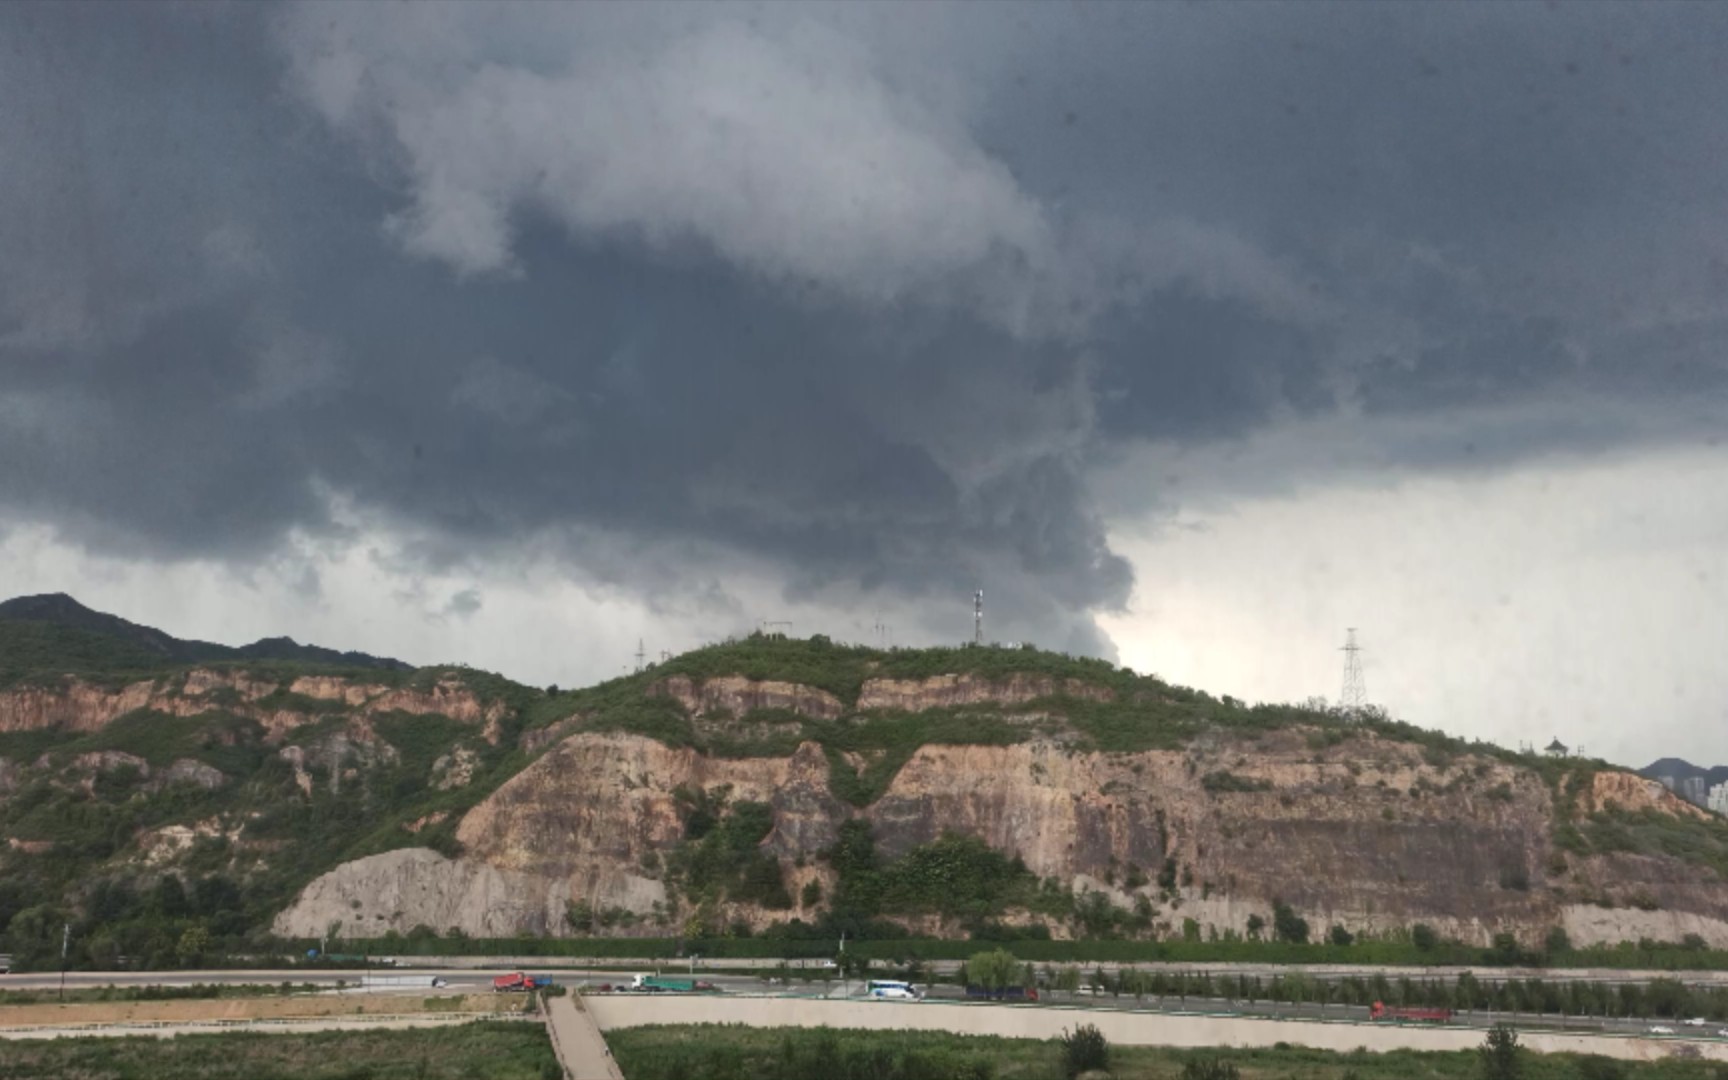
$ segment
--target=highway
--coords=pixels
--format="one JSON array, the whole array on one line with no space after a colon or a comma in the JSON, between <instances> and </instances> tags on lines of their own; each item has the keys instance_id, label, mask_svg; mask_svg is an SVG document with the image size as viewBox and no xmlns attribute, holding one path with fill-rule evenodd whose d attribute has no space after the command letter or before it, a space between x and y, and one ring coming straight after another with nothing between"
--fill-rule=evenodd
<instances>
[{"instance_id":1,"label":"highway","mask_svg":"<svg viewBox=\"0 0 1728 1080\"><path fill-rule=\"evenodd\" d=\"M1728 988L1728 970L1688 970L1589 968L1315 964L1278 964L1223 962L1033 962L1038 969L1074 966L1087 973L1100 969L1113 975L1121 971L1259 978L1263 980L1299 975L1331 981L1349 978L1370 979L1378 975L1394 981L1400 978L1454 981L1461 974L1470 973L1481 983L1498 984L1511 979L1539 979L1550 983L1593 982L1611 985L1647 983L1656 978L1674 979L1689 986ZM687 968L687 959L643 958L515 956L466 957L398 955L378 955L374 959L407 967L514 970L528 968L598 970L633 970L655 966ZM784 962L792 971L819 970L826 961L741 958L699 958L696 968L763 971L778 969ZM925 969L937 975L954 975L963 962L955 960L924 960Z\"/></svg>"},{"instance_id":2,"label":"highway","mask_svg":"<svg viewBox=\"0 0 1728 1080\"><path fill-rule=\"evenodd\" d=\"M628 974L615 969L559 970L528 964L515 967L503 965L483 970L471 967L355 970L302 969L145 972L71 972L64 977L67 989L119 986L261 985L302 984L361 992L359 983L368 975L381 980L411 976L445 979L447 993L490 992L492 975L511 970L543 971L561 985L585 987L589 994L600 993L598 987L628 981ZM1044 1002L1066 1008L1095 1008L1198 1015L1230 1015L1276 1019L1368 1022L1368 1008L1359 1006L1235 1001L1223 998L1158 998L1044 991ZM1673 1021L1558 1016L1521 1013L1459 1011L1456 1023L1475 1027L1507 1022L1520 1029L1640 1035L1656 1024L1673 1028L1677 1035L1714 1039L1727 1025L1713 1023L1698 1029ZM695 974L729 993L774 993L791 997L837 998L862 996L862 982L855 980L772 982L762 976L712 973L697 968ZM0 989L54 990L60 986L59 973L0 975ZM963 1000L965 992L955 985L937 984L927 987L927 997L937 1000ZM689 964L660 965L668 975L690 975ZM652 971L654 966L644 964L639 970Z\"/></svg>"}]
</instances>

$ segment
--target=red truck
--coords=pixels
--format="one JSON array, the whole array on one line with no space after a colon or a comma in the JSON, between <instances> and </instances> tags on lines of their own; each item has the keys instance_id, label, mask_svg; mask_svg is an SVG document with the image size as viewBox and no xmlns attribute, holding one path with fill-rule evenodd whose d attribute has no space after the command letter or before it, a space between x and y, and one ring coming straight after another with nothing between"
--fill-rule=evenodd
<instances>
[{"instance_id":1,"label":"red truck","mask_svg":"<svg viewBox=\"0 0 1728 1080\"><path fill-rule=\"evenodd\" d=\"M1451 1009L1432 1007L1397 1008L1385 1006L1383 1002L1375 1001L1371 1007L1370 1016L1371 1021L1396 1021L1434 1023L1446 1023L1451 1021L1453 1014Z\"/></svg>"},{"instance_id":2,"label":"red truck","mask_svg":"<svg viewBox=\"0 0 1728 1080\"><path fill-rule=\"evenodd\" d=\"M526 992L547 987L553 983L549 976L529 976L522 972L515 972L498 976L493 979L494 992L500 993L513 992Z\"/></svg>"}]
</instances>

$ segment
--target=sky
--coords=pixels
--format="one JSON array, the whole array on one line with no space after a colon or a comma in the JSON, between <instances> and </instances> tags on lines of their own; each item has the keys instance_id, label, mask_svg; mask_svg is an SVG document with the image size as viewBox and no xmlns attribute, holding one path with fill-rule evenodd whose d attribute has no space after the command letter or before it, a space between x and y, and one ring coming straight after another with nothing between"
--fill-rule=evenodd
<instances>
[{"instance_id":1,"label":"sky","mask_svg":"<svg viewBox=\"0 0 1728 1080\"><path fill-rule=\"evenodd\" d=\"M1728 761L1728 250L1728 10L1704 4L363 4L169 4L0 6L0 596L55 591L182 636L237 643L275 634L426 663L463 661L537 684L581 685L629 670L639 645L652 657L774 624L844 640L916 646L969 639L973 590L984 588L987 636L1094 656L1249 701L1339 696L1345 628L1358 628L1369 698L1414 723L1512 746L1554 738L1631 766L1665 755Z\"/></svg>"}]
</instances>

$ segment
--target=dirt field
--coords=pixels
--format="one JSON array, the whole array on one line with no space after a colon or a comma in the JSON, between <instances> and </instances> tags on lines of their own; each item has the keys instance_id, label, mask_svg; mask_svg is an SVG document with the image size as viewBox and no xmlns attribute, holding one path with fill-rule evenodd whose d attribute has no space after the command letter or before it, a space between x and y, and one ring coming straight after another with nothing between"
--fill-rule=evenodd
<instances>
[{"instance_id":1,"label":"dirt field","mask_svg":"<svg viewBox=\"0 0 1728 1080\"><path fill-rule=\"evenodd\" d=\"M520 1010L524 1001L520 997L488 994L451 995L409 994L320 994L223 999L128 1002L102 1002L0 1006L0 1027L47 1026L133 1022L310 1018L334 1016L411 1014L424 1012L485 1014Z\"/></svg>"}]
</instances>

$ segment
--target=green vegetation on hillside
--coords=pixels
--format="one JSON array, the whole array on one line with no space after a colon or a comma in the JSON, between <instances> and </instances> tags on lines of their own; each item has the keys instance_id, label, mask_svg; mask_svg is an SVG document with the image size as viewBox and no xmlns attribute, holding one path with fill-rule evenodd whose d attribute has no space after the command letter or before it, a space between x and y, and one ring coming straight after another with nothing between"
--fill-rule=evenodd
<instances>
[{"instance_id":1,"label":"green vegetation on hillside","mask_svg":"<svg viewBox=\"0 0 1728 1080\"><path fill-rule=\"evenodd\" d=\"M1002 1080L1063 1080L1071 1076L1060 1040L1003 1039L932 1032L813 1029L758 1029L719 1025L635 1027L608 1032L607 1040L623 1072L633 1080L745 1080L751 1078L861 1077L924 1080L995 1078ZM1381 1080L1479 1080L1483 1075L1479 1052L1334 1052L1282 1045L1266 1049L1182 1049L1112 1045L1108 1047L1109 1075L1117 1080L1187 1080L1192 1077L1236 1075L1245 1080ZM1525 1053L1518 1054L1523 1080L1575 1080L1580 1077L1662 1080L1716 1080L1717 1063L1676 1058L1633 1064L1587 1055ZM1207 1071L1214 1061L1226 1068Z\"/></svg>"},{"instance_id":2,"label":"green vegetation on hillside","mask_svg":"<svg viewBox=\"0 0 1728 1080\"><path fill-rule=\"evenodd\" d=\"M267 948L269 922L309 880L342 862L393 848L421 846L456 855L455 827L461 815L533 759L517 745L521 706L538 693L483 673L444 668L411 672L367 671L356 675L368 685L426 690L442 679L457 678L483 700L510 704L497 746L483 740L476 725L433 714L379 713L367 721L388 746L377 746L348 731L356 710L336 702L304 698L285 689L302 674L329 674L294 664L245 665L247 676L278 685L250 708L297 711L317 717L291 732L287 745L303 748L303 778L257 721L234 712L236 700L187 717L140 710L89 733L61 730L0 734L0 758L26 765L0 804L0 833L23 846L0 850L0 944L23 969L57 963L63 923L73 926L73 966L158 968L217 962L229 954ZM200 826L183 840L164 841L171 860L157 867L139 857L158 829ZM441 789L435 784L440 757L448 771L458 748L468 756L470 783ZM81 754L128 753L145 764L79 765ZM189 761L221 772L209 788L170 765Z\"/></svg>"},{"instance_id":3,"label":"green vegetation on hillside","mask_svg":"<svg viewBox=\"0 0 1728 1080\"><path fill-rule=\"evenodd\" d=\"M70 672L89 673L123 672L147 674L166 670L175 665L168 658L141 646L107 635L46 622L0 619L0 688L32 676Z\"/></svg>"},{"instance_id":4,"label":"green vegetation on hillside","mask_svg":"<svg viewBox=\"0 0 1728 1080\"><path fill-rule=\"evenodd\" d=\"M292 1035L242 1033L182 1035L172 1039L137 1037L8 1041L0 1045L8 1080L305 1080L464 1080L476 1076L494 1080L547 1080L563 1075L542 1025L502 1021L479 1022L404 1030L373 1030L303 1033Z\"/></svg>"},{"instance_id":5,"label":"green vegetation on hillside","mask_svg":"<svg viewBox=\"0 0 1728 1080\"><path fill-rule=\"evenodd\" d=\"M1713 815L1706 817L1668 815L1647 810L1634 813L1610 807L1577 820L1574 832L1556 835L1557 846L1578 854L1612 854L1665 855L1711 869L1719 880L1728 880L1728 821Z\"/></svg>"},{"instance_id":6,"label":"green vegetation on hillside","mask_svg":"<svg viewBox=\"0 0 1728 1080\"><path fill-rule=\"evenodd\" d=\"M530 763L554 739L575 731L628 731L721 756L787 755L807 740L823 748L835 794L860 808L877 800L909 758L925 744L1007 745L1048 736L1074 749L1112 752L1185 747L1198 738L1227 737L1246 747L1266 733L1300 725L1316 755L1361 737L1413 742L1436 769L1468 752L1529 768L1553 793L1561 852L1663 854L1728 875L1728 824L1647 814L1581 813L1577 804L1597 764L1532 758L1414 728L1373 712L1355 723L1319 706L1247 706L1094 661L1020 648L876 649L758 635L703 649L583 691L545 693L469 668L337 669L284 660L221 665L275 686L250 704L235 690L215 690L197 716L139 710L92 732L56 730L0 734L10 790L0 800L0 834L18 842L0 853L0 942L27 968L57 960L60 926L73 923L73 965L165 967L269 948L268 923L312 877L352 859L411 845L459 855L455 832L462 815ZM868 826L856 821L822 854L839 881L802 890L823 916L770 929L777 943L738 943L737 948L813 949L845 932L852 940L904 938L894 920L941 915L980 940L1020 940L1049 959L1076 959L1096 943L1099 957L1509 963L1531 956L1391 940L1303 944L1294 912L1271 922L1280 942L1098 941L1148 935L1154 923L1149 900L1130 910L1030 873L1015 855L947 834L890 860L877 853ZM684 910L653 912L649 924L696 939L748 932L719 924L727 902L789 911L795 903L778 862L760 847L773 828L769 808L712 790L683 792L684 843L647 872L664 872ZM83 664L114 685L139 675L126 666L150 662L159 693L174 693L173 672L129 643L54 624L0 621L0 635L34 643L3 671L52 683ZM428 690L450 679L506 710L494 745L473 725L437 715L368 712L293 692L293 680L304 674L343 675L380 688ZM855 709L866 679L969 674L993 681L1023 675L1051 679L1049 695L1014 708L988 703L921 710ZM821 688L843 702L843 715L825 720L774 709L693 717L663 687L673 674L697 680L730 674ZM1199 781L1215 799L1249 798L1267 782L1213 767ZM641 917L574 906L576 925L638 931ZM1154 879L1172 896L1183 870L1172 861L1161 867L1119 867L1125 881ZM303 714L284 747L245 712ZM361 941L380 938L372 925L341 925L337 937ZM1690 966L1700 954L1662 954L1657 963ZM1049 942L1054 928L1091 941ZM1487 774L1479 761L1453 783ZM707 955L742 955L719 941ZM1601 902L1655 903L1641 894Z\"/></svg>"}]
</instances>

